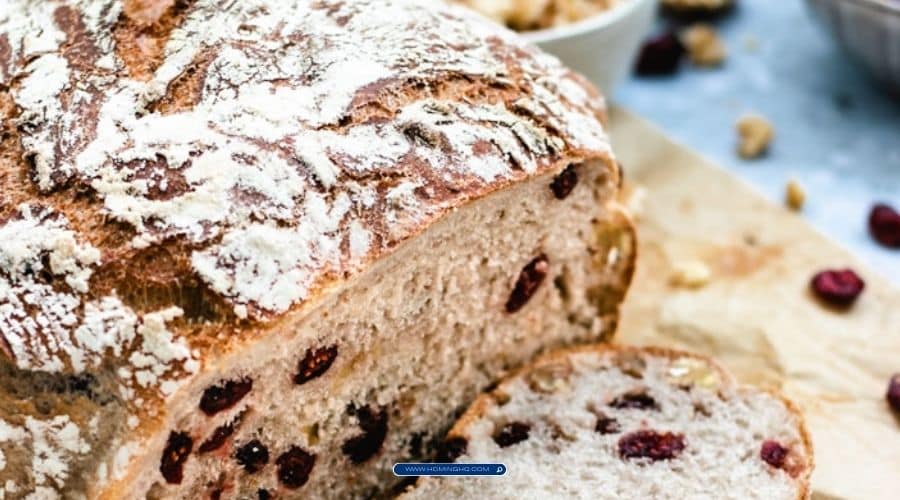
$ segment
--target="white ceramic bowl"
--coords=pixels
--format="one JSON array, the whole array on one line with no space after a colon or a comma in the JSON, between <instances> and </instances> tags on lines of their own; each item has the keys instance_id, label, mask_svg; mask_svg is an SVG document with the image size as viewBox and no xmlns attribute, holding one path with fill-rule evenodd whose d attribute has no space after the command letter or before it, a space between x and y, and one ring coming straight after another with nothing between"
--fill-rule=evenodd
<instances>
[{"instance_id":1,"label":"white ceramic bowl","mask_svg":"<svg viewBox=\"0 0 900 500\"><path fill-rule=\"evenodd\" d=\"M807 0L819 20L824 24L845 48L871 72L895 91L900 91L900 0Z\"/></svg>"},{"instance_id":2,"label":"white ceramic bowl","mask_svg":"<svg viewBox=\"0 0 900 500\"><path fill-rule=\"evenodd\" d=\"M572 24L543 30L521 33L525 38L558 57L571 68L586 76L601 89L605 95L610 96L616 86L632 69L635 57L642 41L651 28L657 6L657 0L626 0L623 4L608 11Z\"/></svg>"}]
</instances>

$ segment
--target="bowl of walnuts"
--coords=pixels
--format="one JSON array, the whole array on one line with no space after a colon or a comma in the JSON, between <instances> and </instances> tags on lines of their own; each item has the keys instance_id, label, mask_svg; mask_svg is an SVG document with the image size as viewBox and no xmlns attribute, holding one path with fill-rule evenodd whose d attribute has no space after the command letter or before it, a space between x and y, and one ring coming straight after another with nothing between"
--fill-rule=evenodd
<instances>
[{"instance_id":1,"label":"bowl of walnuts","mask_svg":"<svg viewBox=\"0 0 900 500\"><path fill-rule=\"evenodd\" d=\"M455 0L520 33L528 40L560 58L564 63L587 77L609 97L615 87L629 72L642 40L652 25L658 0Z\"/></svg>"}]
</instances>

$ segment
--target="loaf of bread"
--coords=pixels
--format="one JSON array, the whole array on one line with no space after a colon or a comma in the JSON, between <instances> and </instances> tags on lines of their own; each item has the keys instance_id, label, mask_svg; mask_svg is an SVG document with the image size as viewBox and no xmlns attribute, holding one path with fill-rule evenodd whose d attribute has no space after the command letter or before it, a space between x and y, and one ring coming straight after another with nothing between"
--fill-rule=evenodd
<instances>
[{"instance_id":1,"label":"loaf of bread","mask_svg":"<svg viewBox=\"0 0 900 500\"><path fill-rule=\"evenodd\" d=\"M0 110L3 114L0 167L0 497L10 498L345 498L370 496L392 486L391 463L426 456L465 406L498 375L548 347L609 337L634 264L633 231L614 201L620 177L602 126L604 101L590 85L514 35L460 8L412 0L5 0L0 7Z\"/></svg>"},{"instance_id":2,"label":"loaf of bread","mask_svg":"<svg viewBox=\"0 0 900 500\"><path fill-rule=\"evenodd\" d=\"M504 463L508 474L498 477L423 477L401 500L430 499L517 499L521 498L600 499L804 499L810 496L809 481L813 466L812 447L800 413L786 400L772 393L736 385L728 374L708 359L687 353L653 348L587 346L545 355L499 384L496 389L479 397L451 430L445 445L445 455L451 462Z\"/></svg>"}]
</instances>

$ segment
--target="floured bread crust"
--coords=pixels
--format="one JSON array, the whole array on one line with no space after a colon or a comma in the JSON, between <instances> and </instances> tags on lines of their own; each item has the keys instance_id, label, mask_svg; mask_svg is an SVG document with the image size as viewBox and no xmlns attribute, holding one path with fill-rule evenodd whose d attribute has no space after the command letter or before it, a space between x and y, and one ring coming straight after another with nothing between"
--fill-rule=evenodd
<instances>
[{"instance_id":1,"label":"floured bread crust","mask_svg":"<svg viewBox=\"0 0 900 500\"><path fill-rule=\"evenodd\" d=\"M8 494L94 487L128 476L142 436L153 436L180 390L224 354L275 328L288 315L301 315L328 294L456 208L521 181L591 159L605 170L603 181L615 186L618 173L600 123L605 109L596 91L552 58L522 44L514 36L463 10L410 0L290 1L146 0L11 0L0 5L0 107L4 117L0 147L0 337L9 387L28 387L0 411L0 446L9 446L0 476L22 469L28 476L5 486ZM112 450L93 450L87 436L133 436ZM77 468L97 454L113 454L88 476Z\"/></svg>"}]
</instances>

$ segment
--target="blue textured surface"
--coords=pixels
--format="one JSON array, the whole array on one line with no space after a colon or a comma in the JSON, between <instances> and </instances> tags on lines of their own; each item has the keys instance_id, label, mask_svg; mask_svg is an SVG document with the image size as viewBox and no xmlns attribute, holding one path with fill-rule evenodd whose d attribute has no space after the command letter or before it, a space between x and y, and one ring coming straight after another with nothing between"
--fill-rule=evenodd
<instances>
[{"instance_id":1,"label":"blue textured surface","mask_svg":"<svg viewBox=\"0 0 900 500\"><path fill-rule=\"evenodd\" d=\"M782 203L786 180L796 178L808 191L804 214L814 226L855 253L875 271L900 285L900 252L875 245L868 234L866 220L873 200L888 201L900 210L900 98L892 98L874 84L863 70L856 66L815 21L804 2L797 0L744 0L738 10L717 23L730 51L724 67L717 69L697 69L686 62L677 76L651 79L633 77L621 85L613 99L662 127L669 135L746 180L774 202ZM768 155L756 160L744 161L736 155L735 121L746 112L759 112L775 125L776 135Z\"/></svg>"}]
</instances>

